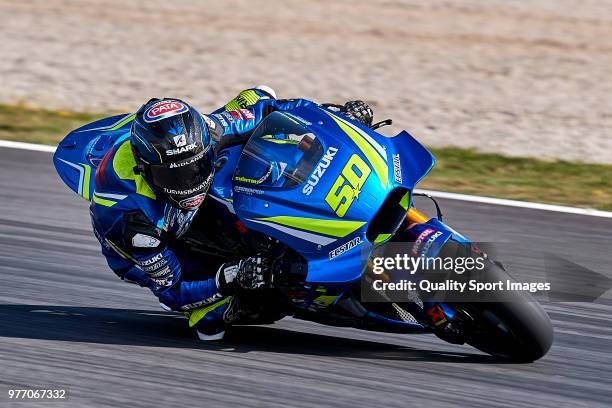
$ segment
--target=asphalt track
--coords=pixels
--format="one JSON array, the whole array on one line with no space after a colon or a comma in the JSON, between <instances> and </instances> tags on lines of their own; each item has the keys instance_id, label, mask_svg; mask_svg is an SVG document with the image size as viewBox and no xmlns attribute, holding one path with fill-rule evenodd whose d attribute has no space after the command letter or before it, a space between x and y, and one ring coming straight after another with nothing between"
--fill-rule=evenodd
<instances>
[{"instance_id":1,"label":"asphalt track","mask_svg":"<svg viewBox=\"0 0 612 408\"><path fill-rule=\"evenodd\" d=\"M362 406L393 407L398 406L544 407L609 406L612 396L612 302L606 299L593 303L550 303L545 306L555 325L555 341L549 354L533 364L505 364L466 346L449 345L429 335L411 336L389 335L326 327L288 318L272 326L238 328L233 339L217 345L199 343L186 329L183 319L161 311L149 291L119 281L107 268L89 228L87 204L68 190L57 178L48 153L0 148L0 406L121 406L140 407L163 406L261 406L265 407ZM441 200L448 223L478 241L527 242L531 248L554 252L560 248L575 262L609 277L612 258L612 219L608 219L464 202ZM60 388L68 390L68 400L60 402L10 402L7 397L8 388Z\"/></svg>"}]
</instances>

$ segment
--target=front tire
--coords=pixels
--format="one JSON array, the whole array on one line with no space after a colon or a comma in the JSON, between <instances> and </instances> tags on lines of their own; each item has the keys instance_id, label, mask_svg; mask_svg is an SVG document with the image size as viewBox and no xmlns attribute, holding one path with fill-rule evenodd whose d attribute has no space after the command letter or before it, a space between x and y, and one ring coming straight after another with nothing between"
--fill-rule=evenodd
<instances>
[{"instance_id":1,"label":"front tire","mask_svg":"<svg viewBox=\"0 0 612 408\"><path fill-rule=\"evenodd\" d=\"M539 359L547 353L553 342L554 332L550 319L541 306L536 301L517 300L516 302L496 303L474 303L464 309L467 314L475 315L475 328L467 336L466 342L476 348L492 355L518 362L531 362Z\"/></svg>"}]
</instances>

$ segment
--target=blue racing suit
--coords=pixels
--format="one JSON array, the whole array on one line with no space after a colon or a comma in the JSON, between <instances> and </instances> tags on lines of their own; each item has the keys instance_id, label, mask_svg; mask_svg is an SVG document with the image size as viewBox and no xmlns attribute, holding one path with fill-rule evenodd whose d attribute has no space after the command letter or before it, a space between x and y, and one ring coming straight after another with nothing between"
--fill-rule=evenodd
<instances>
[{"instance_id":1,"label":"blue racing suit","mask_svg":"<svg viewBox=\"0 0 612 408\"><path fill-rule=\"evenodd\" d=\"M216 270L207 270L200 264L194 264L182 247L180 239L189 228L198 210L186 210L173 207L157 197L155 192L135 169L136 165L129 138L116 144L106 153L96 171L95 180L95 190L90 211L95 235L102 245L102 251L110 267L120 278L149 288L159 299L162 304L174 310L186 312L190 317L190 327L200 322L221 320L229 299L220 295L215 279ZM314 103L304 99L278 100L260 89L247 89L223 107L208 115L202 115L219 148L227 140L240 138L247 139L249 134L269 112L276 110L286 110Z\"/></svg>"}]
</instances>

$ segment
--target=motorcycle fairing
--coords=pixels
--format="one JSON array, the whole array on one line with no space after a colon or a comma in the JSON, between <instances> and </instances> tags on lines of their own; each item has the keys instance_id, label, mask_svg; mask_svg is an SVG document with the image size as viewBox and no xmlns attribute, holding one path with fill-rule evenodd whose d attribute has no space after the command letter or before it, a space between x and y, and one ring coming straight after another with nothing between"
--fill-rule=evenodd
<instances>
[{"instance_id":1,"label":"motorcycle fairing","mask_svg":"<svg viewBox=\"0 0 612 408\"><path fill-rule=\"evenodd\" d=\"M124 114L98 120L81 127L71 132L60 142L54 155L53 161L57 171L61 178L67 186L85 199L91 201L94 189L94 175L96 169L103 157L113 145L124 140L129 136L130 125L134 118L135 114Z\"/></svg>"},{"instance_id":2,"label":"motorcycle fairing","mask_svg":"<svg viewBox=\"0 0 612 408\"><path fill-rule=\"evenodd\" d=\"M243 152L237 166L234 179L234 208L238 216L247 227L277 239L300 253L308 262L307 282L332 283L350 282L359 279L373 247L383 242L370 242L366 236L368 226L392 191L401 188L411 191L416 183L427 174L436 159L405 131L393 138L388 138L326 109L315 107L300 107L286 113L275 112L268 116L254 132ZM267 150L251 147L270 135L276 140L298 140L308 134L320 144L321 157L312 165L309 174L293 183L271 183L267 177L278 179L278 167L272 163L295 163L296 145L303 143L276 143ZM305 188L309 178L323 162L326 166L324 173L320 172L309 194ZM340 206L333 207L335 195L349 190L353 191L339 198ZM333 159L324 160L323 154L334 150ZM399 155L400 163L393 164L393 155ZM251 151L257 151L258 159L252 157ZM283 130L292 132L290 136L281 134ZM351 184L356 179L360 185ZM253 160L259 160L260 166Z\"/></svg>"}]
</instances>

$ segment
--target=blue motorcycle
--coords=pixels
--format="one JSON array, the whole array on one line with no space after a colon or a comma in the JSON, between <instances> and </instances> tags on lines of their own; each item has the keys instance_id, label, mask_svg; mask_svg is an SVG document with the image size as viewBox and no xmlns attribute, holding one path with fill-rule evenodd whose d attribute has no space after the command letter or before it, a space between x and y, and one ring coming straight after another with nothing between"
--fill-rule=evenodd
<instances>
[{"instance_id":1,"label":"blue motorcycle","mask_svg":"<svg viewBox=\"0 0 612 408\"><path fill-rule=\"evenodd\" d=\"M365 277L372 266L371 255L384 246L399 240L407 226L423 226L424 236L435 239L440 248L457 247L477 251L468 239L443 223L440 217L427 217L413 206L415 185L434 167L435 157L406 131L389 138L377 133L375 129L391 121L383 121L368 128L343 116L329 106L297 108L287 112L273 112L264 119L245 143L230 145L221 140L217 144L216 176L207 199L224 222L239 223L246 234L268 249L277 259L270 289L249 295L258 310L243 324L267 324L288 316L329 325L398 333L416 333L431 332L452 343L466 343L492 355L515 361L534 361L545 355L552 343L553 331L550 319L538 303L525 294L513 294L520 298L500 301L472 302L458 301L444 302L419 299L419 294L399 300L382 302L364 298L362 288L370 282ZM108 150L128 137L133 115L121 115L98 121L71 132L59 145L54 160L58 173L66 184L85 199L91 200L94 189L92 174ZM195 230L188 244L206 251L206 243L197 239L197 222L193 222ZM498 263L488 261L488 274L503 276L503 271Z\"/></svg>"}]
</instances>

